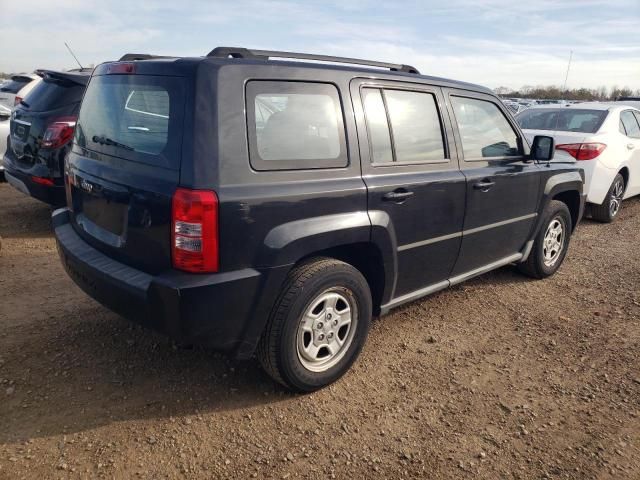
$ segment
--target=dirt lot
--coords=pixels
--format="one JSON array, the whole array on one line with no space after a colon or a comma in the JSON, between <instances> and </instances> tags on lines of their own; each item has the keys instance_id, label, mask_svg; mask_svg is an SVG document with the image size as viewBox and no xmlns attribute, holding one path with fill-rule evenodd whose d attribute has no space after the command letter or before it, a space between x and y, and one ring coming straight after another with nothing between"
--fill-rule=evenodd
<instances>
[{"instance_id":1,"label":"dirt lot","mask_svg":"<svg viewBox=\"0 0 640 480\"><path fill-rule=\"evenodd\" d=\"M309 396L290 395L271 382L255 361L237 363L202 349L178 349L165 338L132 325L88 298L66 277L59 263L49 228L49 208L14 191L6 184L0 184L0 395L0 478L506 478L640 478L640 200L627 201L619 220L611 226L584 221L573 240L567 261L557 276L542 282L528 281L509 267L402 308L374 323L366 348L352 371L334 386Z\"/></svg>"}]
</instances>

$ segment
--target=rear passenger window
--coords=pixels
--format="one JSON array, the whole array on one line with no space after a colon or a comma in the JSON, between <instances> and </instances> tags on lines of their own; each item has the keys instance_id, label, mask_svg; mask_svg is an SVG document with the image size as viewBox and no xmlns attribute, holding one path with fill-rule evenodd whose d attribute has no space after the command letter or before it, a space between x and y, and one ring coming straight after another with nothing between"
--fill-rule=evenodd
<instances>
[{"instance_id":1,"label":"rear passenger window","mask_svg":"<svg viewBox=\"0 0 640 480\"><path fill-rule=\"evenodd\" d=\"M465 161L494 157L517 156L521 154L518 144L518 136L497 105L492 102L464 97L452 96L451 99L463 147Z\"/></svg>"},{"instance_id":2,"label":"rear passenger window","mask_svg":"<svg viewBox=\"0 0 640 480\"><path fill-rule=\"evenodd\" d=\"M620 114L620 120L624 127L627 136L633 138L640 138L640 128L632 111L628 110L624 111Z\"/></svg>"},{"instance_id":3,"label":"rear passenger window","mask_svg":"<svg viewBox=\"0 0 640 480\"><path fill-rule=\"evenodd\" d=\"M373 163L429 163L446 161L442 128L434 95L430 93L388 89L364 88L363 93L363 101Z\"/></svg>"},{"instance_id":4,"label":"rear passenger window","mask_svg":"<svg viewBox=\"0 0 640 480\"><path fill-rule=\"evenodd\" d=\"M291 82L252 81L247 84L247 111L250 147L250 158L252 166L257 170L313 169L320 168L345 167L348 163L345 140L343 116L337 88L331 84Z\"/></svg>"},{"instance_id":5,"label":"rear passenger window","mask_svg":"<svg viewBox=\"0 0 640 480\"><path fill-rule=\"evenodd\" d=\"M387 163L394 162L387 116L381 90L368 88L363 90L365 115L370 143L371 154L373 163Z\"/></svg>"}]
</instances>

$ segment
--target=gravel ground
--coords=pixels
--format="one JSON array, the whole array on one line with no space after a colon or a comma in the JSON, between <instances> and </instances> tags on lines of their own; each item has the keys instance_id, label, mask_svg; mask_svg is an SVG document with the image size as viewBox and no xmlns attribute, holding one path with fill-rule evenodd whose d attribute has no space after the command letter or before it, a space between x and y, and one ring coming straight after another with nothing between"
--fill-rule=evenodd
<instances>
[{"instance_id":1,"label":"gravel ground","mask_svg":"<svg viewBox=\"0 0 640 480\"><path fill-rule=\"evenodd\" d=\"M610 226L584 221L574 236L566 262L557 275L545 281L530 281L508 267L396 310L374 324L360 360L342 380L322 391L303 396L289 394L270 381L255 361L236 362L202 349L182 350L161 336L132 325L88 298L69 280L60 266L49 226L50 209L0 183L0 418L0 478L452 478L525 479L548 478L640 478L640 259L640 199L627 201L618 221Z\"/></svg>"}]
</instances>

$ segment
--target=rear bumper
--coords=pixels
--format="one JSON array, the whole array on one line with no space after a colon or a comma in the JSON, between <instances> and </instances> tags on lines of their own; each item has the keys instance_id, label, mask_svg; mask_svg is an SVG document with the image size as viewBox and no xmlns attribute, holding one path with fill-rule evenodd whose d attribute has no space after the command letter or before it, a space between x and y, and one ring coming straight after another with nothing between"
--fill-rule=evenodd
<instances>
[{"instance_id":1,"label":"rear bumper","mask_svg":"<svg viewBox=\"0 0 640 480\"><path fill-rule=\"evenodd\" d=\"M62 208L53 213L52 221L59 254L64 268L75 283L89 295L113 311L134 322L151 328L180 341L202 345L222 351L229 352L239 358L247 358L252 355L288 267L261 270L247 269L216 274L197 275L173 271L154 276L127 266L108 257L85 242L72 228L68 208Z\"/></svg>"},{"instance_id":2,"label":"rear bumper","mask_svg":"<svg viewBox=\"0 0 640 480\"><path fill-rule=\"evenodd\" d=\"M53 206L60 206L65 204L65 193L64 186L53 185L53 186L44 185L34 182L31 176L22 172L13 169L6 165L4 171L5 179L15 188L23 193Z\"/></svg>"}]
</instances>

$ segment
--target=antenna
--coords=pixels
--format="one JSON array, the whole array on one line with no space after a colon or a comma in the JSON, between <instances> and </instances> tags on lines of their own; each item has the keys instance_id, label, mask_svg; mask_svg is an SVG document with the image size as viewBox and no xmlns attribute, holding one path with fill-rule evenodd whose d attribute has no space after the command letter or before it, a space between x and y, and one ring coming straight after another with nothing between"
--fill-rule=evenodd
<instances>
[{"instance_id":1,"label":"antenna","mask_svg":"<svg viewBox=\"0 0 640 480\"><path fill-rule=\"evenodd\" d=\"M69 52L73 57L80 67L82 70L83 68L83 67L67 43L68 42L64 42L64 44L68 50Z\"/></svg>"},{"instance_id":2,"label":"antenna","mask_svg":"<svg viewBox=\"0 0 640 480\"><path fill-rule=\"evenodd\" d=\"M569 72L570 66L571 64L573 51L571 49L566 73L562 91L564 95L565 90L566 92L566 88Z\"/></svg>"}]
</instances>

